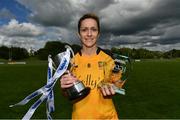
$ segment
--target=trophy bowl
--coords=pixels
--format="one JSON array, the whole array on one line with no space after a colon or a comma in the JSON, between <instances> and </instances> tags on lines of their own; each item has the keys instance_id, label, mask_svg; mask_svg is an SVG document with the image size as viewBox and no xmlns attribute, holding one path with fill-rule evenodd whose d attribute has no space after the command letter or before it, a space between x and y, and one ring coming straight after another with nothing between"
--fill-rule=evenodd
<instances>
[{"instance_id":1,"label":"trophy bowl","mask_svg":"<svg viewBox=\"0 0 180 120\"><path fill-rule=\"evenodd\" d=\"M82 99L87 96L90 92L90 88L89 87L85 87L85 86L82 81L79 80L75 82L74 81L73 86L70 87L65 89L65 91L69 100L72 101L77 101ZM63 55L63 53L61 53L57 54L54 58L53 61L56 67L59 66L59 65L61 61L61 59ZM69 72L71 68L72 70L74 66L69 63L68 68Z\"/></svg>"},{"instance_id":2,"label":"trophy bowl","mask_svg":"<svg viewBox=\"0 0 180 120\"><path fill-rule=\"evenodd\" d=\"M78 100L82 99L88 95L90 91L90 88L89 87L85 87L83 83L82 82L78 80L79 81L77 81L72 84L75 84L71 87L66 89L66 92L68 96L69 100L75 101L73 100Z\"/></svg>"}]
</instances>

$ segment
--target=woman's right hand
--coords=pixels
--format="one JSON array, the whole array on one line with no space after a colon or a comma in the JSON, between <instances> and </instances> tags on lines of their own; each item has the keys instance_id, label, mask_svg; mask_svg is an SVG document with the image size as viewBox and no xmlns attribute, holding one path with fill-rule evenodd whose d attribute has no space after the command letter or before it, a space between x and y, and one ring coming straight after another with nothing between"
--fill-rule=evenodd
<instances>
[{"instance_id":1,"label":"woman's right hand","mask_svg":"<svg viewBox=\"0 0 180 120\"><path fill-rule=\"evenodd\" d=\"M74 85L72 84L79 79L75 78L77 77L75 76L70 73L69 73L67 74L66 74L62 76L61 77L60 81L60 85L62 89L68 88Z\"/></svg>"}]
</instances>

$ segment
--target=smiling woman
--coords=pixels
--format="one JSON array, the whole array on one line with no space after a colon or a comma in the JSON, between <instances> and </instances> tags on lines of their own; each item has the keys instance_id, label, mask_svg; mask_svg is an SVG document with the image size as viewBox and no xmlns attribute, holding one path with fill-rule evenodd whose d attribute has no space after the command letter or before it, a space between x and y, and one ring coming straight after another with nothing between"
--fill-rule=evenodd
<instances>
[{"instance_id":1,"label":"smiling woman","mask_svg":"<svg viewBox=\"0 0 180 120\"><path fill-rule=\"evenodd\" d=\"M99 36L99 29L97 23L94 19L90 18L86 18L88 19L84 19L81 23L80 31L79 34L78 34L83 46L82 52L83 51L85 51L86 48L86 51L89 47L90 51L88 53L90 54L94 52L91 50L95 50L93 51L95 52L97 48L97 44L96 44L98 36ZM84 52L85 53L86 55L86 52Z\"/></svg>"},{"instance_id":2,"label":"smiling woman","mask_svg":"<svg viewBox=\"0 0 180 120\"><path fill-rule=\"evenodd\" d=\"M79 52L75 54L74 58L72 60L72 65L73 63L76 67L73 69L71 74L67 74L63 76L62 76L60 84L62 91L66 91L64 89L70 88L73 84L74 82L79 80L83 82L85 86L89 87L91 89L89 94L84 98L74 103L73 106L72 118L75 119L118 119L118 116L111 98L116 93L111 85L109 86L105 85L99 87L99 84L107 79L108 82L112 83L112 81L111 77L106 78L106 76L110 76L111 71L114 66L114 61L110 55L106 52L97 46L97 41L99 37L100 33L100 28L99 19L95 14L89 13L90 14L86 14L81 17L78 23L78 35L82 44L82 48ZM119 76L114 78L113 80L115 81L120 79L121 73L119 73ZM104 68L106 68L106 72L105 74Z\"/></svg>"}]
</instances>

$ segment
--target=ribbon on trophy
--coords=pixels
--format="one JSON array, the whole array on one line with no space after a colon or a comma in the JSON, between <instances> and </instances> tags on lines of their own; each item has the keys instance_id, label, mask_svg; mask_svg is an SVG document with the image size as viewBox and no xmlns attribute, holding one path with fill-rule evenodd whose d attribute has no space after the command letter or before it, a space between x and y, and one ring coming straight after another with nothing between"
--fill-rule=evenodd
<instances>
[{"instance_id":1,"label":"ribbon on trophy","mask_svg":"<svg viewBox=\"0 0 180 120\"><path fill-rule=\"evenodd\" d=\"M47 95L46 109L47 107L46 111L47 117L48 119L52 119L50 115L50 113L55 111L54 102L54 94L53 90L51 91L50 92L48 96ZM51 55L49 55L48 58L48 63L47 78L47 85L51 83L52 81L53 74L53 70L55 70L55 68L53 66L53 61L51 57Z\"/></svg>"},{"instance_id":2,"label":"ribbon on trophy","mask_svg":"<svg viewBox=\"0 0 180 120\"><path fill-rule=\"evenodd\" d=\"M42 102L46 100L46 106L47 106L46 110L47 118L50 120L52 119L50 115L51 112L55 111L54 102L54 94L53 90L54 86L59 78L64 74L67 69L70 62L71 56L71 52L74 56L74 54L72 50L69 46L65 46L66 50L67 51L58 54L59 58L60 58L59 63L59 64L57 67L56 65L57 69L54 68L53 65L54 64L52 59L50 55L48 57L48 63L47 80L47 84L29 95L26 97L21 101L20 102L13 105L8 106L11 107L17 106L21 105L24 105L28 103L29 101L38 96L42 94L42 95L29 109L22 119L23 120L29 120L31 118L35 111L39 106ZM55 70L54 75L53 74L53 70Z\"/></svg>"}]
</instances>

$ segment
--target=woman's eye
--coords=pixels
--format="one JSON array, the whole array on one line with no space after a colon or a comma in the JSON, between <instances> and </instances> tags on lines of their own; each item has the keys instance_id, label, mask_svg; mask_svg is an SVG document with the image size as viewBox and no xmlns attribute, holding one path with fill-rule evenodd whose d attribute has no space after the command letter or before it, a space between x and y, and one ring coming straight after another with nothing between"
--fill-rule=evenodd
<instances>
[{"instance_id":1,"label":"woman's eye","mask_svg":"<svg viewBox=\"0 0 180 120\"><path fill-rule=\"evenodd\" d=\"M89 28L91 29L85 28L80 29L81 32L85 32L90 31L97 32L99 30L96 28Z\"/></svg>"},{"instance_id":2,"label":"woman's eye","mask_svg":"<svg viewBox=\"0 0 180 120\"><path fill-rule=\"evenodd\" d=\"M87 29L81 29L82 33L83 32L87 31Z\"/></svg>"},{"instance_id":3,"label":"woman's eye","mask_svg":"<svg viewBox=\"0 0 180 120\"><path fill-rule=\"evenodd\" d=\"M96 28L92 28L92 31L96 32L98 30Z\"/></svg>"}]
</instances>

